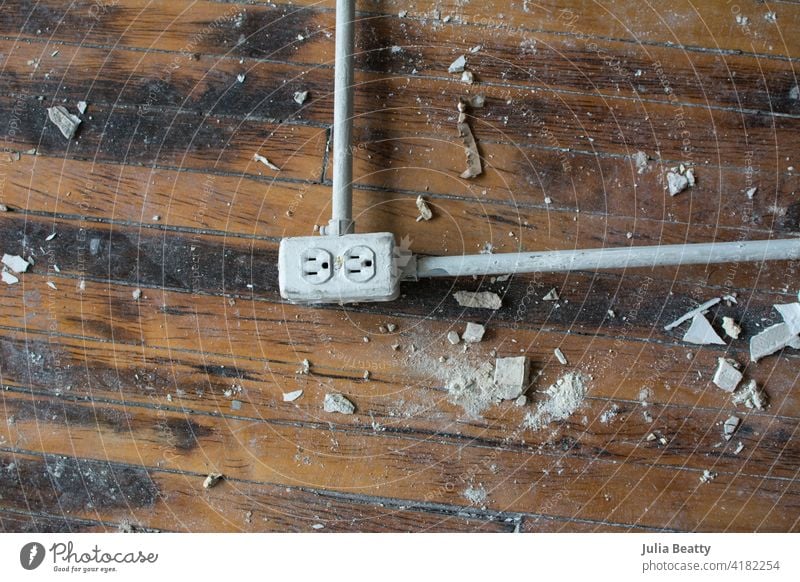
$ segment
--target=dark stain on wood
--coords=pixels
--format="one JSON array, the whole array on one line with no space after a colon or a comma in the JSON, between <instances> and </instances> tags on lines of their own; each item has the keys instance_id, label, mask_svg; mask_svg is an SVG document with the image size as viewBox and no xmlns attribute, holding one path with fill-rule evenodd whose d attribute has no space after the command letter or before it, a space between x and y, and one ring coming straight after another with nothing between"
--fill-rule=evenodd
<instances>
[{"instance_id":1,"label":"dark stain on wood","mask_svg":"<svg viewBox=\"0 0 800 582\"><path fill-rule=\"evenodd\" d=\"M37 400L7 400L6 402L17 421L33 421L44 424L60 424L66 427L75 426L93 428L91 427L108 429L118 433L132 431L131 415L119 409L100 405L90 406L79 405L66 400L35 399Z\"/></svg>"},{"instance_id":2,"label":"dark stain on wood","mask_svg":"<svg viewBox=\"0 0 800 582\"><path fill-rule=\"evenodd\" d=\"M0 496L4 501L4 505L26 510L56 513L79 511L116 509L147 508L154 506L159 497L158 487L145 468L118 465L108 462L51 456L39 461L3 454L0 458Z\"/></svg>"},{"instance_id":3,"label":"dark stain on wood","mask_svg":"<svg viewBox=\"0 0 800 582\"><path fill-rule=\"evenodd\" d=\"M208 437L213 434L213 430L205 426L199 424L188 418L183 418L171 417L159 421L156 425L156 430L169 445L183 452L189 452L198 446L200 438Z\"/></svg>"}]
</instances>

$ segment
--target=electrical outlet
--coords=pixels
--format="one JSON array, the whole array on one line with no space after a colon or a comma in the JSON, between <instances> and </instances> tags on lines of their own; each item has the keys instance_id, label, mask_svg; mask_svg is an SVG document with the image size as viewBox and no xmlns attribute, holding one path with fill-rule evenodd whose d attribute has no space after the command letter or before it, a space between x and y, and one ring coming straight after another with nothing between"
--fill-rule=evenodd
<instances>
[{"instance_id":1,"label":"electrical outlet","mask_svg":"<svg viewBox=\"0 0 800 582\"><path fill-rule=\"evenodd\" d=\"M391 233L368 233L337 236L294 237L282 239L279 250L279 284L282 297L294 303L336 303L341 304L359 302L388 301L398 297L402 268L409 258L408 253L400 252Z\"/></svg>"}]
</instances>

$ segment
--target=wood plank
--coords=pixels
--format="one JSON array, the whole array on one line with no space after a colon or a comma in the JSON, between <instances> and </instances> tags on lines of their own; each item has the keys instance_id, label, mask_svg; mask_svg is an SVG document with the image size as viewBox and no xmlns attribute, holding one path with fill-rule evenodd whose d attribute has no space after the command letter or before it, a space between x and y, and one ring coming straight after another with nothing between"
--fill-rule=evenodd
<instances>
[{"instance_id":1,"label":"wood plank","mask_svg":"<svg viewBox=\"0 0 800 582\"><path fill-rule=\"evenodd\" d=\"M567 455L555 458L545 455L457 446L428 440L418 442L394 435L365 436L344 431L310 430L295 426L263 425L252 421L198 417L165 411L156 414L133 407L83 405L52 398L28 397L5 391L2 405L17 418L13 425L0 427L0 437L6 446L88 457L101 449L106 460L146 467L158 464L162 469L203 473L214 467L232 478L294 486L324 487L339 491L412 500L466 506L465 487L478 484L487 491L486 508L514 512L548 506L548 514L578 519L590 519L699 531L731 531L754 528L760 531L787 531L796 527L798 492L794 481L756 478L740 474L722 474L709 483L700 483L697 472L652 466L645 470L633 464L618 465L597 460L590 462ZM307 464L295 462L294 457L300 448L311 461ZM420 490L419 482L429 483L429 490ZM62 437L67 429L70 443Z\"/></svg>"},{"instance_id":2,"label":"wood plank","mask_svg":"<svg viewBox=\"0 0 800 582\"><path fill-rule=\"evenodd\" d=\"M10 477L0 482L4 507L19 510L63 514L65 521L78 519L89 522L100 518L113 529L139 531L156 527L171 531L200 532L317 531L313 526L319 524L323 532L362 531L512 531L515 525L515 517L501 517L477 510L468 517L443 508L433 512L420 507L407 509L392 503L382 505L368 498L337 496L325 492L238 481L230 479L211 489L203 489L204 475L171 472L90 459L3 451L0 455L0 466ZM554 526L567 522L554 520Z\"/></svg>"},{"instance_id":3,"label":"wood plank","mask_svg":"<svg viewBox=\"0 0 800 582\"><path fill-rule=\"evenodd\" d=\"M0 508L0 532L5 533L106 533L110 531L118 531L119 528L87 520L78 520L66 517L33 514L9 511Z\"/></svg>"},{"instance_id":4,"label":"wood plank","mask_svg":"<svg viewBox=\"0 0 800 582\"><path fill-rule=\"evenodd\" d=\"M274 171L252 159L256 152L267 153L281 168L283 177L314 181L321 177L327 130L299 125L290 126L251 120L237 122L197 113L177 112L166 119L139 115L135 110L94 104L90 115L84 117L74 140L66 140L54 124L48 121L46 111L50 104L39 101L34 97L0 98L0 110L8 113L14 121L14 131L0 137L0 147L21 150L35 149L38 153L66 158L114 162L132 165L162 165L185 169L215 169L219 171L248 173L254 175L274 175Z\"/></svg>"},{"instance_id":5,"label":"wood plank","mask_svg":"<svg viewBox=\"0 0 800 582\"><path fill-rule=\"evenodd\" d=\"M298 364L276 360L248 360L244 354L223 355L146 349L116 343L111 351L106 343L82 339L60 338L56 346L48 335L19 332L0 337L6 388L49 394L55 393L82 400L117 402L122 398L126 404L162 408L271 423L296 423L318 428L328 415L321 413L324 395L331 392L344 393L358 405L358 415L334 423L370 434L376 431L435 438L470 446L517 450L521 448L558 456L567 446L573 456L612 461L705 469L712 458L715 470L754 475L793 477L799 455L789 436L797 430L800 415L789 416L797 374L785 366L765 382L772 399L768 414L733 407L727 395L708 383L683 371L679 358L651 362L644 353L629 364L636 370L623 379L612 375L594 355L600 346L574 365L593 377L587 400L567 423L555 423L544 432L524 429L524 417L546 398L542 391L566 369L551 361L553 355L536 350L526 351L540 376L529 391L534 406L520 407L508 402L489 408L478 417L449 402L442 383L446 376L430 372L436 353L394 359L391 371L380 366L368 383L358 378L363 370L352 367L328 369L333 363L315 358L311 375L298 374ZM490 361L489 348L478 348L468 357L459 357L453 349L440 351L455 361L443 370ZM721 423L733 413L744 419L734 441L723 441ZM677 384L646 379L654 368L663 369ZM293 403L283 402L282 393L293 389L303 389L303 398ZM652 431L669 439L669 447L645 439ZM748 451L738 456L734 452L740 442ZM615 357L615 362L627 364L628 356ZM502 349L502 355L515 355L511 348ZM270 350L273 359L282 356Z\"/></svg>"}]
</instances>

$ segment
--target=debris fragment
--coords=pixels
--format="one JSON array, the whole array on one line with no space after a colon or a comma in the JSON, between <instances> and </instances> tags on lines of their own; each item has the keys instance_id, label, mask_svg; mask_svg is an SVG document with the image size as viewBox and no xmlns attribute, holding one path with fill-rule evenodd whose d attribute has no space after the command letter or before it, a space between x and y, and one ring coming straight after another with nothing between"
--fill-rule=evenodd
<instances>
[{"instance_id":1,"label":"debris fragment","mask_svg":"<svg viewBox=\"0 0 800 582\"><path fill-rule=\"evenodd\" d=\"M452 74L455 73L460 73L464 72L466 65L466 59L464 55L460 55L456 60L452 62L448 68L448 72Z\"/></svg>"},{"instance_id":2,"label":"debris fragment","mask_svg":"<svg viewBox=\"0 0 800 582\"><path fill-rule=\"evenodd\" d=\"M744 446L742 442L740 442L742 441L738 442L736 449L733 451L735 455L737 455L742 452L743 449L744 451Z\"/></svg>"},{"instance_id":3,"label":"debris fragment","mask_svg":"<svg viewBox=\"0 0 800 582\"><path fill-rule=\"evenodd\" d=\"M339 413L347 415L355 413L355 405L342 394L334 393L325 394L323 405L324 412Z\"/></svg>"},{"instance_id":4,"label":"debris fragment","mask_svg":"<svg viewBox=\"0 0 800 582\"><path fill-rule=\"evenodd\" d=\"M730 440L738 428L741 422L740 418L735 416L731 416L723 423L723 437L726 441Z\"/></svg>"},{"instance_id":5,"label":"debris fragment","mask_svg":"<svg viewBox=\"0 0 800 582\"><path fill-rule=\"evenodd\" d=\"M789 326L791 333L800 334L800 303L791 303L789 304L777 304L773 306L780 314L784 320L784 322Z\"/></svg>"},{"instance_id":6,"label":"debris fragment","mask_svg":"<svg viewBox=\"0 0 800 582\"><path fill-rule=\"evenodd\" d=\"M47 242L51 241L56 238L57 234L56 232L53 232L45 238L46 243Z\"/></svg>"},{"instance_id":7,"label":"debris fragment","mask_svg":"<svg viewBox=\"0 0 800 582\"><path fill-rule=\"evenodd\" d=\"M533 430L537 430L554 421L563 421L573 414L581 405L588 390L589 377L578 371L570 371L562 376L544 392L550 397L546 402L542 403L535 411L526 415L524 426Z\"/></svg>"},{"instance_id":8,"label":"debris fragment","mask_svg":"<svg viewBox=\"0 0 800 582\"><path fill-rule=\"evenodd\" d=\"M0 204L0 212L8 212L9 210L8 206L7 206L4 204Z\"/></svg>"},{"instance_id":9,"label":"debris fragment","mask_svg":"<svg viewBox=\"0 0 800 582\"><path fill-rule=\"evenodd\" d=\"M391 333L395 332L397 329L397 325L393 323L388 323L386 326L388 332Z\"/></svg>"},{"instance_id":10,"label":"debris fragment","mask_svg":"<svg viewBox=\"0 0 800 582\"><path fill-rule=\"evenodd\" d=\"M481 341L485 333L485 328L483 325L470 322L466 323L466 329L462 335L462 339L467 343L477 343Z\"/></svg>"},{"instance_id":11,"label":"debris fragment","mask_svg":"<svg viewBox=\"0 0 800 582\"><path fill-rule=\"evenodd\" d=\"M707 301L696 308L689 311L676 320L664 327L665 331L669 331L679 326L685 322L693 318L697 314L705 313L709 309L721 302L722 298L714 298L714 299Z\"/></svg>"},{"instance_id":12,"label":"debris fragment","mask_svg":"<svg viewBox=\"0 0 800 582\"><path fill-rule=\"evenodd\" d=\"M61 105L48 108L48 119L57 126L63 136L68 139L72 139L76 133L77 129L81 122L80 118L72 114L63 106L59 106Z\"/></svg>"},{"instance_id":13,"label":"debris fragment","mask_svg":"<svg viewBox=\"0 0 800 582\"><path fill-rule=\"evenodd\" d=\"M279 167L272 163L265 157L257 153L255 153L253 157L254 161L262 163L270 169L276 171L280 171Z\"/></svg>"},{"instance_id":14,"label":"debris fragment","mask_svg":"<svg viewBox=\"0 0 800 582\"><path fill-rule=\"evenodd\" d=\"M240 83L244 83L244 82L246 78L246 74L244 73L240 73L238 74L237 75L237 81Z\"/></svg>"},{"instance_id":15,"label":"debris fragment","mask_svg":"<svg viewBox=\"0 0 800 582\"><path fill-rule=\"evenodd\" d=\"M215 472L209 474L205 479L202 486L206 489L214 488L218 483L224 479L223 474Z\"/></svg>"},{"instance_id":16,"label":"debris fragment","mask_svg":"<svg viewBox=\"0 0 800 582\"><path fill-rule=\"evenodd\" d=\"M86 112L88 104L86 101L79 101L76 106L80 114L82 115Z\"/></svg>"},{"instance_id":17,"label":"debris fragment","mask_svg":"<svg viewBox=\"0 0 800 582\"><path fill-rule=\"evenodd\" d=\"M718 475L717 473L706 469L703 473L699 478L700 482L704 484L713 481Z\"/></svg>"},{"instance_id":18,"label":"debris fragment","mask_svg":"<svg viewBox=\"0 0 800 582\"><path fill-rule=\"evenodd\" d=\"M496 310L501 308L502 304L500 297L496 293L485 291L481 292L459 291L454 293L454 297L460 306L471 308L483 308Z\"/></svg>"},{"instance_id":19,"label":"debris fragment","mask_svg":"<svg viewBox=\"0 0 800 582\"><path fill-rule=\"evenodd\" d=\"M718 360L718 365L712 380L715 385L727 392L733 392L739 385L743 378L743 374L739 370L735 361L720 357Z\"/></svg>"},{"instance_id":20,"label":"debris fragment","mask_svg":"<svg viewBox=\"0 0 800 582\"><path fill-rule=\"evenodd\" d=\"M142 293L141 289L136 288L138 289L133 290L132 293L132 298L136 301L137 301L141 298L142 294Z\"/></svg>"},{"instance_id":21,"label":"debris fragment","mask_svg":"<svg viewBox=\"0 0 800 582\"><path fill-rule=\"evenodd\" d=\"M477 487L469 487L463 492L464 497L474 505L479 506L483 505L487 498L487 493L485 489L481 484Z\"/></svg>"},{"instance_id":22,"label":"debris fragment","mask_svg":"<svg viewBox=\"0 0 800 582\"><path fill-rule=\"evenodd\" d=\"M727 336L733 339L738 339L742 331L741 327L740 327L732 317L724 316L722 326Z\"/></svg>"},{"instance_id":23,"label":"debris fragment","mask_svg":"<svg viewBox=\"0 0 800 582\"><path fill-rule=\"evenodd\" d=\"M310 368L311 364L309 360L308 359L304 359L301 363L301 368L296 372L297 374L308 375L310 372Z\"/></svg>"},{"instance_id":24,"label":"debris fragment","mask_svg":"<svg viewBox=\"0 0 800 582\"><path fill-rule=\"evenodd\" d=\"M560 297L556 289L552 288L543 298L544 301L559 301Z\"/></svg>"},{"instance_id":25,"label":"debris fragment","mask_svg":"<svg viewBox=\"0 0 800 582\"><path fill-rule=\"evenodd\" d=\"M718 335L706 318L702 313L697 313L692 319L692 324L683 337L683 341L690 343L701 345L707 345L711 344L722 345L726 345L724 341Z\"/></svg>"},{"instance_id":26,"label":"debris fragment","mask_svg":"<svg viewBox=\"0 0 800 582\"><path fill-rule=\"evenodd\" d=\"M644 151L638 151L633 157L638 174L642 174L646 171L649 157Z\"/></svg>"},{"instance_id":27,"label":"debris fragment","mask_svg":"<svg viewBox=\"0 0 800 582\"><path fill-rule=\"evenodd\" d=\"M292 402L300 398L303 394L303 389L292 391L287 393L283 393L282 396L283 402Z\"/></svg>"},{"instance_id":28,"label":"debris fragment","mask_svg":"<svg viewBox=\"0 0 800 582\"><path fill-rule=\"evenodd\" d=\"M755 380L751 380L748 384L734 393L732 397L733 404L743 404L748 408L760 410L764 410L768 404L769 400L767 394L759 388Z\"/></svg>"},{"instance_id":29,"label":"debris fragment","mask_svg":"<svg viewBox=\"0 0 800 582\"><path fill-rule=\"evenodd\" d=\"M757 192L758 188L757 186L755 187L751 187L746 190L745 193L748 199L752 200Z\"/></svg>"},{"instance_id":30,"label":"debris fragment","mask_svg":"<svg viewBox=\"0 0 800 582\"><path fill-rule=\"evenodd\" d=\"M20 255L14 255L4 254L2 258L2 264L9 268L12 271L16 273L21 273L26 272L30 264L29 262L24 260Z\"/></svg>"},{"instance_id":31,"label":"debris fragment","mask_svg":"<svg viewBox=\"0 0 800 582\"><path fill-rule=\"evenodd\" d=\"M480 108L484 107L485 103L485 95L481 94L477 94L469 97L461 98L461 100L471 107L476 108Z\"/></svg>"},{"instance_id":32,"label":"debris fragment","mask_svg":"<svg viewBox=\"0 0 800 582\"><path fill-rule=\"evenodd\" d=\"M461 81L467 84L473 84L474 82L474 74L470 71L466 70L462 73L461 77Z\"/></svg>"},{"instance_id":33,"label":"debris fragment","mask_svg":"<svg viewBox=\"0 0 800 582\"><path fill-rule=\"evenodd\" d=\"M735 19L737 23L738 24L742 26L747 26L749 23L749 17L745 16L741 14L736 14Z\"/></svg>"},{"instance_id":34,"label":"debris fragment","mask_svg":"<svg viewBox=\"0 0 800 582\"><path fill-rule=\"evenodd\" d=\"M324 529L325 525L320 523L316 523L311 526L313 530L319 530Z\"/></svg>"},{"instance_id":35,"label":"debris fragment","mask_svg":"<svg viewBox=\"0 0 800 582\"><path fill-rule=\"evenodd\" d=\"M567 365L569 363L568 362L565 356L560 348L556 348L555 347L554 354L559 363L563 365Z\"/></svg>"},{"instance_id":36,"label":"debris fragment","mask_svg":"<svg viewBox=\"0 0 800 582\"><path fill-rule=\"evenodd\" d=\"M494 381L498 387L498 395L505 400L513 400L521 396L527 387L529 372L529 359L523 355L516 357L497 358L495 362Z\"/></svg>"},{"instance_id":37,"label":"debris fragment","mask_svg":"<svg viewBox=\"0 0 800 582\"><path fill-rule=\"evenodd\" d=\"M456 345L460 343L460 338L458 333L454 331L450 331L447 335L448 340L452 345Z\"/></svg>"},{"instance_id":38,"label":"debris fragment","mask_svg":"<svg viewBox=\"0 0 800 582\"><path fill-rule=\"evenodd\" d=\"M784 322L770 327L758 334L752 337L750 343L750 357L753 362L757 362L761 359L792 345L797 341L798 334L793 332L788 323Z\"/></svg>"},{"instance_id":39,"label":"debris fragment","mask_svg":"<svg viewBox=\"0 0 800 582\"><path fill-rule=\"evenodd\" d=\"M298 104L301 105L306 101L309 93L306 89L302 91L296 91L293 96L294 101Z\"/></svg>"},{"instance_id":40,"label":"debris fragment","mask_svg":"<svg viewBox=\"0 0 800 582\"><path fill-rule=\"evenodd\" d=\"M471 179L479 176L482 172L482 167L479 152L474 137L470 128L466 121L459 121L457 125L459 138L460 136L465 150L467 165L467 169L459 175L464 179ZM463 115L461 105L464 101L459 101L459 108L461 112L460 119Z\"/></svg>"},{"instance_id":41,"label":"debris fragment","mask_svg":"<svg viewBox=\"0 0 800 582\"><path fill-rule=\"evenodd\" d=\"M17 284L19 282L19 278L14 275L8 271L3 270L0 276L3 282L9 285Z\"/></svg>"},{"instance_id":42,"label":"debris fragment","mask_svg":"<svg viewBox=\"0 0 800 582\"><path fill-rule=\"evenodd\" d=\"M689 185L689 181L686 176L670 171L667 175L668 188L670 196L674 196L684 191Z\"/></svg>"},{"instance_id":43,"label":"debris fragment","mask_svg":"<svg viewBox=\"0 0 800 582\"><path fill-rule=\"evenodd\" d=\"M421 195L419 195L416 200L416 205L421 215L416 218L418 222L422 220L428 221L432 219L433 215L432 211L427 203Z\"/></svg>"},{"instance_id":44,"label":"debris fragment","mask_svg":"<svg viewBox=\"0 0 800 582\"><path fill-rule=\"evenodd\" d=\"M521 395L514 401L516 406L517 406L521 407L526 405L527 403L527 398L524 394L522 395Z\"/></svg>"}]
</instances>

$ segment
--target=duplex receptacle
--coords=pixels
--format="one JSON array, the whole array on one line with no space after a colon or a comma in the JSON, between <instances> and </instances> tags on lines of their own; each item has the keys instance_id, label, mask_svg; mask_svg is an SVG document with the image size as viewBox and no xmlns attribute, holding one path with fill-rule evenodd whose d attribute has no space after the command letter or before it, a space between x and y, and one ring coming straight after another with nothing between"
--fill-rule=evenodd
<instances>
[{"instance_id":1,"label":"duplex receptacle","mask_svg":"<svg viewBox=\"0 0 800 582\"><path fill-rule=\"evenodd\" d=\"M399 284L402 267L397 260L401 255L396 247L394 237L391 233L368 233L331 236L295 237L282 239L279 250L279 284L282 297L294 303L350 303L394 300L399 294Z\"/></svg>"}]
</instances>

